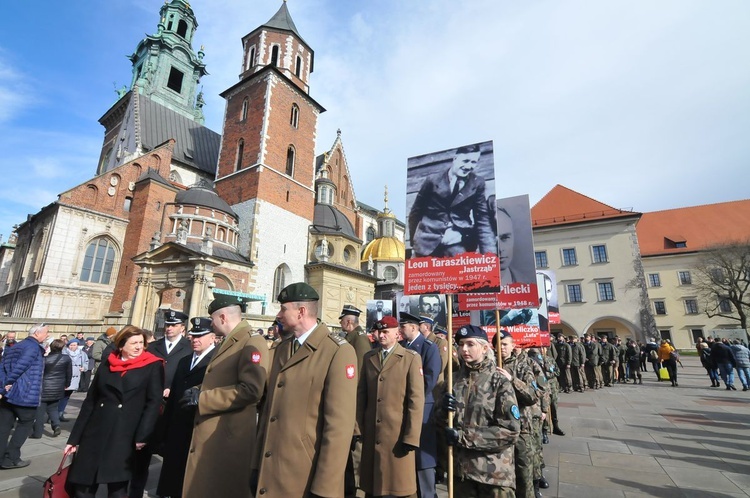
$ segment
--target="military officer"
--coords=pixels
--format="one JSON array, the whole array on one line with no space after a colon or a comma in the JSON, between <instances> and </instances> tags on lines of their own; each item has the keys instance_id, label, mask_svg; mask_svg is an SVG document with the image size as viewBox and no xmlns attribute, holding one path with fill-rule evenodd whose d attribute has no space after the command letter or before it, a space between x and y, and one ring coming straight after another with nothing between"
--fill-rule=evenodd
<instances>
[{"instance_id":1,"label":"military officer","mask_svg":"<svg viewBox=\"0 0 750 498\"><path fill-rule=\"evenodd\" d=\"M552 346L556 351L556 355L555 357L558 369L560 387L564 393L570 393L572 384L571 371L572 351L570 346L565 340L564 336L561 332Z\"/></svg>"},{"instance_id":2,"label":"military officer","mask_svg":"<svg viewBox=\"0 0 750 498\"><path fill-rule=\"evenodd\" d=\"M164 337L149 344L147 350L156 356L165 360L165 384L164 397L169 397L169 390L179 362L181 358L192 355L192 349L191 342L184 336L186 328L185 323L189 316L181 312L170 309L165 311L165 326ZM178 396L182 394L177 392Z\"/></svg>"},{"instance_id":3,"label":"military officer","mask_svg":"<svg viewBox=\"0 0 750 498\"><path fill-rule=\"evenodd\" d=\"M458 479L455 483L455 495L464 498L515 498L515 465L514 448L520 432L520 414L510 372L496 368L495 356L483 329L468 324L457 331L459 348L463 363L454 380L452 394L443 394L441 406L436 410L436 419L439 426L445 430L447 442L454 447L454 465ZM447 415L448 411L455 412L454 428L447 428Z\"/></svg>"},{"instance_id":4,"label":"military officer","mask_svg":"<svg viewBox=\"0 0 750 498\"><path fill-rule=\"evenodd\" d=\"M584 345L586 354L585 369L587 380L588 378L589 387L593 389L599 389L603 386L600 366L601 356L601 348L597 341L592 340L591 334L584 334Z\"/></svg>"},{"instance_id":5,"label":"military officer","mask_svg":"<svg viewBox=\"0 0 750 498\"><path fill-rule=\"evenodd\" d=\"M220 295L209 304L208 311L212 320L212 331L224 338L216 350L208 366L201 386L191 387L185 391L179 404L184 407L195 406L197 411L183 485L183 498L203 498L211 496L249 496L251 475L248 463L255 448L257 407L265 391L269 355L265 339L242 317L243 303L233 296Z\"/></svg>"},{"instance_id":6,"label":"military officer","mask_svg":"<svg viewBox=\"0 0 750 498\"><path fill-rule=\"evenodd\" d=\"M252 487L257 487L257 495L266 498L311 497L317 496L334 497L344 496L344 473L355 427L357 380L357 358L354 348L337 334L333 334L324 323L318 321L318 293L307 283L294 283L284 288L277 297L280 307L277 318L284 331L292 334L277 345L269 375L268 392L261 417L256 450L250 467L257 473Z\"/></svg>"},{"instance_id":7,"label":"military officer","mask_svg":"<svg viewBox=\"0 0 750 498\"><path fill-rule=\"evenodd\" d=\"M577 336L571 335L569 339L571 347L571 372L573 387L576 392L584 392L586 387L586 379L584 367L586 360L586 354L585 349Z\"/></svg>"},{"instance_id":8,"label":"military officer","mask_svg":"<svg viewBox=\"0 0 750 498\"><path fill-rule=\"evenodd\" d=\"M419 448L424 406L424 389L421 358L416 351L404 348L398 344L398 322L393 316L386 316L374 324L380 347L366 353L357 393L357 424L363 438L363 456L360 468L360 484L368 497L381 496L416 497L417 485L415 471L415 450Z\"/></svg>"},{"instance_id":9,"label":"military officer","mask_svg":"<svg viewBox=\"0 0 750 498\"><path fill-rule=\"evenodd\" d=\"M614 368L615 366L617 355L616 349L613 344L608 341L608 337L606 335L601 337L601 342L602 358L601 367L603 380L605 387L611 387L615 380Z\"/></svg>"}]
</instances>

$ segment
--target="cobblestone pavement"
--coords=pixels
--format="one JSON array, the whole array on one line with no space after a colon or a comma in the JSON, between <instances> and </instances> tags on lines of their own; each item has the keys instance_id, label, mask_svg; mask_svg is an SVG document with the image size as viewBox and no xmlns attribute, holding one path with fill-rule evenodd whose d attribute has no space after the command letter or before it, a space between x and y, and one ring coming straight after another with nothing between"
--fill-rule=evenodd
<instances>
[{"instance_id":1,"label":"cobblestone pavement","mask_svg":"<svg viewBox=\"0 0 750 498\"><path fill-rule=\"evenodd\" d=\"M551 443L544 446L547 478L551 487L541 492L547 497L605 498L610 497L679 497L722 498L750 496L750 391L727 391L723 388L708 388L710 382L696 357L683 357L684 368L678 368L679 387L673 388L669 382L657 382L654 372L644 372L644 385L623 384L584 393L561 394L559 409L560 424L567 436L551 436ZM62 424L63 434L54 439L48 426L42 439L29 439L22 449L22 458L31 460L31 466L22 469L0 470L0 498L39 498L43 481L57 469L69 430L84 395L75 393L68 409L71 421ZM153 497L161 463L155 456L147 488ZM439 498L448 497L445 486L439 488ZM106 496L106 490L101 488L98 496Z\"/></svg>"}]
</instances>

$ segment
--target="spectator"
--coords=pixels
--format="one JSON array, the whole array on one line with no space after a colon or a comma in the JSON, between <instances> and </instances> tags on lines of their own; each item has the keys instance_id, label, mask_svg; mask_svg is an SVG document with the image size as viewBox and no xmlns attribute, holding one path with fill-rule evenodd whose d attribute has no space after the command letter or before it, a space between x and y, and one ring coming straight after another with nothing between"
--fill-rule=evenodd
<instances>
[{"instance_id":1,"label":"spectator","mask_svg":"<svg viewBox=\"0 0 750 498\"><path fill-rule=\"evenodd\" d=\"M42 346L49 334L48 326L42 323L31 328L28 337L6 351L0 364L0 415L0 454L2 458L0 468L9 469L26 467L31 463L21 459L20 449L32 431L37 409L40 402L44 363ZM12 436L8 439L15 423L15 429Z\"/></svg>"},{"instance_id":2,"label":"spectator","mask_svg":"<svg viewBox=\"0 0 750 498\"><path fill-rule=\"evenodd\" d=\"M64 345L63 341L56 339L50 345L50 353L44 358L44 369L41 394L41 401L37 409L32 438L37 439L42 438L45 421L49 418L54 438L61 434L58 404L64 396L66 386L70 385L72 374L72 363L70 357L62 353Z\"/></svg>"},{"instance_id":3,"label":"spectator","mask_svg":"<svg viewBox=\"0 0 750 498\"><path fill-rule=\"evenodd\" d=\"M677 372L676 367L677 363L675 353L675 349L667 342L669 341L662 339L657 352L659 361L667 370L669 374L669 380L671 381L672 387L678 387L677 378Z\"/></svg>"},{"instance_id":4,"label":"spectator","mask_svg":"<svg viewBox=\"0 0 750 498\"><path fill-rule=\"evenodd\" d=\"M113 337L117 331L114 327L109 327L106 331L97 338L92 347L92 356L95 361L94 372L95 373L104 358L104 352L107 347L111 345Z\"/></svg>"},{"instance_id":5,"label":"spectator","mask_svg":"<svg viewBox=\"0 0 750 498\"><path fill-rule=\"evenodd\" d=\"M656 338L651 338L647 343L644 348L644 352L649 362L651 362L653 369L656 375L657 380L661 383L661 379L659 376L659 367L660 365L658 353L659 346L656 342Z\"/></svg>"},{"instance_id":6,"label":"spectator","mask_svg":"<svg viewBox=\"0 0 750 498\"><path fill-rule=\"evenodd\" d=\"M741 344L740 340L735 339L732 345L730 346L733 354L738 375L743 386L743 391L748 391L750 388L750 350L745 346Z\"/></svg>"},{"instance_id":7,"label":"spectator","mask_svg":"<svg viewBox=\"0 0 750 498\"><path fill-rule=\"evenodd\" d=\"M722 341L714 340L711 349L711 358L718 368L722 379L724 382L727 390L737 390L734 386L734 357L729 346Z\"/></svg>"},{"instance_id":8,"label":"spectator","mask_svg":"<svg viewBox=\"0 0 750 498\"><path fill-rule=\"evenodd\" d=\"M635 383L642 384L642 377L640 369L640 363L641 353L639 345L631 339L628 341L625 356L629 371L629 376Z\"/></svg>"},{"instance_id":9,"label":"spectator","mask_svg":"<svg viewBox=\"0 0 750 498\"><path fill-rule=\"evenodd\" d=\"M71 358L72 364L72 376L70 384L66 385L64 397L61 399L58 407L59 411L59 420L66 423L68 419L64 417L64 412L72 393L79 389L81 375L88 363L87 357L79 347L79 343L76 339L72 339L67 343L67 347L63 349L63 353Z\"/></svg>"},{"instance_id":10,"label":"spectator","mask_svg":"<svg viewBox=\"0 0 750 498\"><path fill-rule=\"evenodd\" d=\"M709 343L703 341L698 343L697 347L700 353L700 357L701 363L706 370L711 380L711 387L720 387L720 376L715 362L711 357L711 349Z\"/></svg>"},{"instance_id":11,"label":"spectator","mask_svg":"<svg viewBox=\"0 0 750 498\"><path fill-rule=\"evenodd\" d=\"M86 392L89 387L95 364L92 354L93 345L95 341L94 337L87 337L85 340L85 344L82 348L82 350L86 355L86 368L81 374L81 380L79 386L79 392Z\"/></svg>"}]
</instances>

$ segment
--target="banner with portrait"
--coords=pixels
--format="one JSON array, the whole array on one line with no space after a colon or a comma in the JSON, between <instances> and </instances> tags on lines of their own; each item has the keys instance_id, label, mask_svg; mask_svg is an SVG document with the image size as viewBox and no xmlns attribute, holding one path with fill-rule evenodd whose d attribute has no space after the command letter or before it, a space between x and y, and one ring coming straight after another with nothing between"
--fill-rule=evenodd
<instances>
[{"instance_id":1,"label":"banner with portrait","mask_svg":"<svg viewBox=\"0 0 750 498\"><path fill-rule=\"evenodd\" d=\"M540 289L540 298L546 299L549 313L548 318L550 324L559 324L561 323L558 300L558 292L556 278L554 271L550 270L537 270L537 274L541 274L543 277L543 285Z\"/></svg>"},{"instance_id":2,"label":"banner with portrait","mask_svg":"<svg viewBox=\"0 0 750 498\"><path fill-rule=\"evenodd\" d=\"M407 219L404 293L408 295L421 294L453 294L467 292L497 292L500 285L500 272L497 237L493 143L489 141L409 158L407 162Z\"/></svg>"},{"instance_id":3,"label":"banner with portrait","mask_svg":"<svg viewBox=\"0 0 750 498\"><path fill-rule=\"evenodd\" d=\"M377 299L375 300L368 300L366 304L367 305L366 318L366 330L368 331L372 330L373 324L386 316L393 316L393 302L389 299Z\"/></svg>"}]
</instances>

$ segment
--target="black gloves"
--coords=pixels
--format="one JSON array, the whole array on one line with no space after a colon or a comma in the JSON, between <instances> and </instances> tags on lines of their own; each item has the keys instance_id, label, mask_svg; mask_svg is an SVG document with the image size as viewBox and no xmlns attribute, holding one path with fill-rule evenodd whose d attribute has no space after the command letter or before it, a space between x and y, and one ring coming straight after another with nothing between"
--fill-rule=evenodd
<instances>
[{"instance_id":1,"label":"black gloves","mask_svg":"<svg viewBox=\"0 0 750 498\"><path fill-rule=\"evenodd\" d=\"M442 408L447 411L455 412L457 409L457 399L453 395L449 393L445 393L442 400Z\"/></svg>"},{"instance_id":2,"label":"black gloves","mask_svg":"<svg viewBox=\"0 0 750 498\"><path fill-rule=\"evenodd\" d=\"M454 428L446 427L445 432L446 443L451 446L457 445L460 437L460 431Z\"/></svg>"},{"instance_id":3,"label":"black gloves","mask_svg":"<svg viewBox=\"0 0 750 498\"><path fill-rule=\"evenodd\" d=\"M184 391L183 395L179 401L179 405L183 408L196 407L198 404L200 392L200 387L193 387Z\"/></svg>"}]
</instances>

